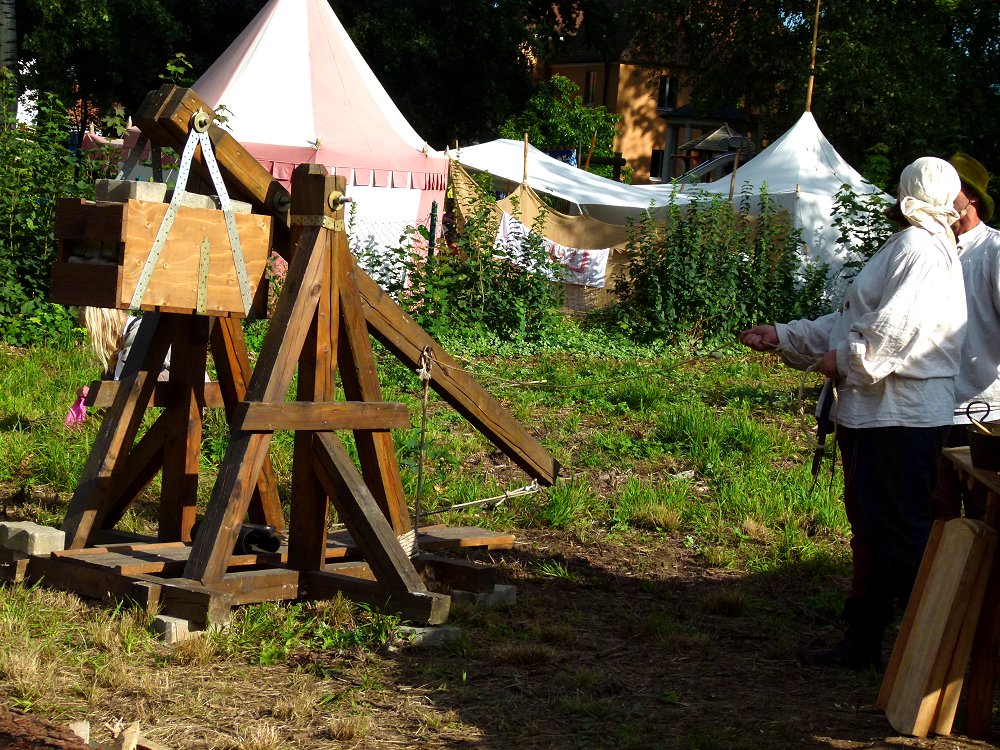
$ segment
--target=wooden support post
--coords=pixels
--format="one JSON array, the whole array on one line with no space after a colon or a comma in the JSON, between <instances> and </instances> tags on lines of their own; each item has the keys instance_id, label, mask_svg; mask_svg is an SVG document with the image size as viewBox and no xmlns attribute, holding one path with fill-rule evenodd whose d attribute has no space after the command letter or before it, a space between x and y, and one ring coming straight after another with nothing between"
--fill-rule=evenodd
<instances>
[{"instance_id":1,"label":"wooden support post","mask_svg":"<svg viewBox=\"0 0 1000 750\"><path fill-rule=\"evenodd\" d=\"M283 400L289 388L298 356L301 350L322 289L322 279L327 262L326 231L319 227L307 227L290 265L284 290L266 334L260 355L246 394L248 400L270 402ZM235 432L223 460L215 486L185 570L185 576L209 584L220 580L225 572L258 475L266 457L271 434Z\"/></svg>"},{"instance_id":2,"label":"wooden support post","mask_svg":"<svg viewBox=\"0 0 1000 750\"><path fill-rule=\"evenodd\" d=\"M379 584L392 592L425 592L426 588L417 570L402 548L393 530L379 508L360 474L338 438L330 433L316 433L313 444L321 480L334 503L342 520L373 571Z\"/></svg>"},{"instance_id":3,"label":"wooden support post","mask_svg":"<svg viewBox=\"0 0 1000 750\"><path fill-rule=\"evenodd\" d=\"M297 397L298 401L324 404L335 399L336 340L339 312L337 299L339 284L336 272L337 256L344 248L335 241L337 221L341 223L339 234L343 235L343 205L332 201L346 191L346 177L332 177L321 165L301 164L292 175L295 188L291 209L294 247L304 225L325 223L333 226L323 229L322 237L327 246L321 293L299 359ZM292 483L292 503L289 530L289 565L300 570L319 570L324 564L329 500L314 468L313 431L297 428L294 440Z\"/></svg>"},{"instance_id":4,"label":"wooden support post","mask_svg":"<svg viewBox=\"0 0 1000 750\"><path fill-rule=\"evenodd\" d=\"M202 431L202 414L199 403L205 401L202 392L204 387L210 322L206 316L174 315L168 316L175 321L171 353L170 382L172 386L171 402L165 412L166 428L163 456L162 492L159 507L158 540L163 541L190 541L196 513Z\"/></svg>"},{"instance_id":5,"label":"wooden support post","mask_svg":"<svg viewBox=\"0 0 1000 750\"><path fill-rule=\"evenodd\" d=\"M170 326L162 323L156 314L144 317L130 356L133 370L122 377L122 386L105 416L71 501L62 527L66 535L66 548L75 549L87 546L97 528L95 521L106 514L114 499L114 479L124 462L140 426L155 383L164 361L171 337Z\"/></svg>"},{"instance_id":6,"label":"wooden support post","mask_svg":"<svg viewBox=\"0 0 1000 750\"><path fill-rule=\"evenodd\" d=\"M381 401L382 397L369 336L361 306L355 272L358 268L348 252L340 254L340 270L342 285L340 298L342 311L339 361L342 385L347 399L355 401ZM375 430L355 430L354 434L363 477L376 502L398 536L410 530L411 525L391 434L387 429Z\"/></svg>"},{"instance_id":7,"label":"wooden support post","mask_svg":"<svg viewBox=\"0 0 1000 750\"><path fill-rule=\"evenodd\" d=\"M972 645L971 660L967 685L967 711L966 734L974 739L989 740L993 717L994 695L997 679L998 657L1000 650L1000 552L994 554L987 573L986 594L978 617L976 630ZM986 521L993 529L1000 530L1000 497L991 488L987 495Z\"/></svg>"},{"instance_id":8,"label":"wooden support post","mask_svg":"<svg viewBox=\"0 0 1000 750\"><path fill-rule=\"evenodd\" d=\"M161 414L130 451L127 462L115 478L115 489L107 511L96 519L95 528L100 530L111 529L121 520L127 510L163 467L164 449L167 431L165 414Z\"/></svg>"}]
</instances>

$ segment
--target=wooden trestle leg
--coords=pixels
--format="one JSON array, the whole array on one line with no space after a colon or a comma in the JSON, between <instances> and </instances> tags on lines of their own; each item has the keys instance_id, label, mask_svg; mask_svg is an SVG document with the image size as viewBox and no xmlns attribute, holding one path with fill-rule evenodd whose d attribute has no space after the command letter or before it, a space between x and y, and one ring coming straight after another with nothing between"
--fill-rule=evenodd
<instances>
[{"instance_id":1,"label":"wooden trestle leg","mask_svg":"<svg viewBox=\"0 0 1000 750\"><path fill-rule=\"evenodd\" d=\"M321 291L327 252L326 230L315 226L306 228L290 264L283 291L265 337L260 354L246 393L247 402L270 403L283 401L290 385L298 356L302 349ZM185 578L200 580L207 585L219 582L225 573L258 475L266 457L272 432L247 432L242 429L241 420L244 413L242 404L234 419L231 440L220 468L216 483L185 569Z\"/></svg>"},{"instance_id":2,"label":"wooden trestle leg","mask_svg":"<svg viewBox=\"0 0 1000 750\"><path fill-rule=\"evenodd\" d=\"M130 446L134 441L152 394L158 375L162 368L172 335L170 320L163 321L159 315L144 316L131 351L132 366L136 370L124 373L112 405L108 408L86 463L76 490L70 502L63 525L67 549L80 549L90 544L94 533L102 527L103 518L116 503L116 478L123 473Z\"/></svg>"}]
</instances>

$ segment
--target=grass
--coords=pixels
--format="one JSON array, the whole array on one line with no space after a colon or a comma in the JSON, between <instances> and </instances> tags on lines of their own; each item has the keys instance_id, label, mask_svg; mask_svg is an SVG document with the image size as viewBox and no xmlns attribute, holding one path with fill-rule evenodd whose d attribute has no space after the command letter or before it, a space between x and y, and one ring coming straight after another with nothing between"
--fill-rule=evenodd
<instances>
[{"instance_id":1,"label":"grass","mask_svg":"<svg viewBox=\"0 0 1000 750\"><path fill-rule=\"evenodd\" d=\"M563 479L540 492L432 516L427 522L568 535L583 545L598 535L604 544L676 545L707 567L769 577L794 567L820 579L844 571L846 527L839 490L829 491L827 481L810 493L809 446L798 416L799 377L768 357L732 351L719 358L693 358L690 349L632 346L613 337L568 328L564 340L531 346L482 341L449 342L448 349L538 436L563 466ZM168 745L274 749L296 745L286 727L309 727L311 742L354 747L376 742L379 697L395 679L375 656L391 649L397 620L340 600L319 603L263 604L237 608L228 630L169 648L151 638L147 616L95 606L48 589L8 586L0 597L0 686L12 707L61 718L125 715L152 722ZM59 524L100 423L96 415L76 430L61 423L77 387L93 378L97 367L83 347L69 351L0 349L0 479L6 517ZM470 669L468 663L495 664L517 690L530 694L530 670L548 667L572 675L573 686L549 706L587 733L595 723L610 722L618 747L649 747L644 730L601 692L608 677L603 671L567 659L566 653L583 647L572 609L563 620L511 624L504 618L455 608L454 618L488 639L451 646L449 668L420 674L421 695L462 695L491 678L494 668ZM432 392L426 443L419 446L420 383L410 369L377 350L384 399L408 404L414 428L393 432L411 510L419 464L424 466L423 510L497 496L528 483L523 473ZM759 603L750 589L719 587L693 601L694 616L665 608L619 613L618 631L645 645L656 658L672 659L712 646L703 621L758 617ZM445 738L471 731L466 719L421 697L398 707L400 731ZM515 573L564 588L595 585L596 571L560 554L541 555L514 568ZM200 496L202 511L228 440L228 428L218 412L206 416ZM157 481L119 525L133 531L155 531ZM291 434L278 433L270 451L286 501L290 486ZM684 747L729 746L724 727L688 727ZM803 602L804 611L826 618L838 608L834 598L819 594ZM639 553L624 578L641 580L652 568ZM778 639L789 637L778 626L764 623Z\"/></svg>"}]
</instances>

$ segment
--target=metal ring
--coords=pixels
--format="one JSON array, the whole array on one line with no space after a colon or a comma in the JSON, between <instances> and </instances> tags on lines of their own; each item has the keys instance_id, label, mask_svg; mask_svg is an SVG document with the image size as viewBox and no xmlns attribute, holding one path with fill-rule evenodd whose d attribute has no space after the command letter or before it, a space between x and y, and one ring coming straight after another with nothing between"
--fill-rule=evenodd
<instances>
[{"instance_id":1,"label":"metal ring","mask_svg":"<svg viewBox=\"0 0 1000 750\"><path fill-rule=\"evenodd\" d=\"M192 126L195 131L200 133L207 132L211 124L211 118L203 111L199 110L192 118Z\"/></svg>"},{"instance_id":2,"label":"metal ring","mask_svg":"<svg viewBox=\"0 0 1000 750\"><path fill-rule=\"evenodd\" d=\"M340 204L344 202L344 194L337 190L335 190L330 192L327 199L327 204L330 209L336 209Z\"/></svg>"},{"instance_id":3,"label":"metal ring","mask_svg":"<svg viewBox=\"0 0 1000 750\"><path fill-rule=\"evenodd\" d=\"M968 402L965 408L965 416L971 420L975 419L972 415L972 407L975 405L981 405L985 407L985 412L979 421L984 421L988 418L991 411L990 403L982 400L975 400ZM978 413L981 410L977 410Z\"/></svg>"}]
</instances>

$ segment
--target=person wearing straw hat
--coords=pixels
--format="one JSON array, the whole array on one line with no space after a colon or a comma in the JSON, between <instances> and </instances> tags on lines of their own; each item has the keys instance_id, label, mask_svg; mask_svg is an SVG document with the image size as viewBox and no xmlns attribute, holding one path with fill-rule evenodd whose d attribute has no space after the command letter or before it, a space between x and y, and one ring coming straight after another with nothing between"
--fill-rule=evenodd
<instances>
[{"instance_id":1,"label":"person wearing straw hat","mask_svg":"<svg viewBox=\"0 0 1000 750\"><path fill-rule=\"evenodd\" d=\"M968 319L960 369L955 384L955 426L948 438L949 447L968 445L967 427L971 417L984 422L1000 420L1000 231L987 226L994 213L994 202L988 192L989 175L982 163L960 151L948 159L961 178L962 193L967 203L953 227L965 282ZM933 518L945 520L961 515L963 506L967 517L981 519L985 516L986 492L981 486L971 490L960 480L952 463L942 457L939 466L939 479L931 500Z\"/></svg>"},{"instance_id":2,"label":"person wearing straw hat","mask_svg":"<svg viewBox=\"0 0 1000 750\"><path fill-rule=\"evenodd\" d=\"M845 606L846 632L834 647L800 651L799 658L808 665L861 669L881 665L883 636L897 601L904 609L930 532L929 496L935 485L938 459L952 421L954 406L954 381L958 371L967 312L963 279L951 225L960 217L955 205L962 187L956 168L940 158L923 157L904 168L899 181L899 208L908 225L890 237L852 282L841 310L819 318L751 328L739 334L741 342L758 351L777 351L791 367L820 370L835 386L836 401L831 413L844 466L844 500L852 532L853 577L851 595Z\"/></svg>"}]
</instances>

